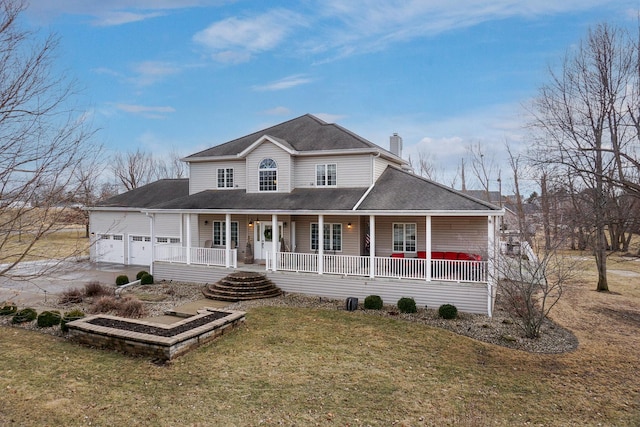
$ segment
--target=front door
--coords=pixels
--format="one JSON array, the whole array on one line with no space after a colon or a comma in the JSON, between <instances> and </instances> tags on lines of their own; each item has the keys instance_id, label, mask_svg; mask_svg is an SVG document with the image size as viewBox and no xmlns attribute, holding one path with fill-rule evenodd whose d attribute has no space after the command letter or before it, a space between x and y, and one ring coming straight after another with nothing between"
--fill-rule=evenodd
<instances>
[{"instance_id":1,"label":"front door","mask_svg":"<svg viewBox=\"0 0 640 427\"><path fill-rule=\"evenodd\" d=\"M256 259L262 260L266 259L266 252L272 252L273 232L272 222L261 222L256 224L254 232L254 240L255 244L254 257ZM279 232L279 236L282 237L283 223L278 221Z\"/></svg>"}]
</instances>

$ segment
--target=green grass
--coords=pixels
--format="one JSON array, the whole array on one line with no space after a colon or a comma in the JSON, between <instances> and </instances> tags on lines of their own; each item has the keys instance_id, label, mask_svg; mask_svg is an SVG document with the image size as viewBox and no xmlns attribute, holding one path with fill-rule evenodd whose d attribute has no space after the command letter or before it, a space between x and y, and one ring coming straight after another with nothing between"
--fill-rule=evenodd
<instances>
[{"instance_id":1,"label":"green grass","mask_svg":"<svg viewBox=\"0 0 640 427\"><path fill-rule=\"evenodd\" d=\"M444 331L398 320L341 311L265 307L250 311L243 327L164 366L153 365L149 360L74 345L62 339L16 328L0 327L0 388L3 394L0 415L1 425L169 425L390 425L397 421L397 425L574 425L635 425L638 421L638 382L616 380L615 395L597 394L604 378L593 374L595 361L576 352L565 355L534 355L485 344ZM636 373L634 365L618 366L627 376ZM626 393L625 401L618 401L621 392Z\"/></svg>"}]
</instances>

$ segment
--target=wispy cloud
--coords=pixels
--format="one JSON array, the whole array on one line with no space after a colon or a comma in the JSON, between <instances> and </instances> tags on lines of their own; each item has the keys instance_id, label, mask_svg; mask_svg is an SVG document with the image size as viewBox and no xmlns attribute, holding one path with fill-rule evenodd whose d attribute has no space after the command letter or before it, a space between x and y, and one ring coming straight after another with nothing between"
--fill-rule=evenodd
<instances>
[{"instance_id":1,"label":"wispy cloud","mask_svg":"<svg viewBox=\"0 0 640 427\"><path fill-rule=\"evenodd\" d=\"M144 116L142 117L153 119L162 119L166 118L166 114L170 113L174 113L176 111L173 107L167 106L146 106L142 105L130 104L119 103L114 106L119 110L129 113Z\"/></svg>"},{"instance_id":2,"label":"wispy cloud","mask_svg":"<svg viewBox=\"0 0 640 427\"><path fill-rule=\"evenodd\" d=\"M180 68L170 63L158 61L143 61L132 66L133 72L136 74L128 79L135 84L142 86L148 86L163 80L169 76L180 73L181 69Z\"/></svg>"},{"instance_id":3,"label":"wispy cloud","mask_svg":"<svg viewBox=\"0 0 640 427\"><path fill-rule=\"evenodd\" d=\"M322 22L335 22L328 29L317 37L308 39L304 42L306 51L317 54L324 53L336 58L385 49L391 44L423 37L427 37L461 28L466 28L488 21L518 16L527 17L561 13L588 9L599 5L612 4L613 0L568 0L560 2L556 0L467 0L463 2L440 0L394 0L382 2L375 0L326 0L319 7Z\"/></svg>"},{"instance_id":4,"label":"wispy cloud","mask_svg":"<svg viewBox=\"0 0 640 427\"><path fill-rule=\"evenodd\" d=\"M253 89L257 91L276 91L288 89L313 82L313 79L302 74L298 74L296 75L288 76L279 80L263 85L253 86Z\"/></svg>"},{"instance_id":5,"label":"wispy cloud","mask_svg":"<svg viewBox=\"0 0 640 427\"><path fill-rule=\"evenodd\" d=\"M118 11L106 13L102 16L94 20L93 23L96 26L116 26L145 20L165 15L165 13L161 12L140 13L126 12L121 12Z\"/></svg>"},{"instance_id":6,"label":"wispy cloud","mask_svg":"<svg viewBox=\"0 0 640 427\"><path fill-rule=\"evenodd\" d=\"M47 22L60 15L65 14L82 15L92 17L91 24L97 26L116 26L158 17L164 15L172 10L196 7L220 6L233 0L107 0L30 0L27 13L32 17L41 22Z\"/></svg>"},{"instance_id":7,"label":"wispy cloud","mask_svg":"<svg viewBox=\"0 0 640 427\"><path fill-rule=\"evenodd\" d=\"M269 51L279 46L296 27L303 25L306 20L303 16L286 10L277 9L255 17L243 18L232 17L216 22L193 36L193 41L206 48L212 58L220 62L234 63L245 62L251 59L253 55L262 52Z\"/></svg>"}]
</instances>

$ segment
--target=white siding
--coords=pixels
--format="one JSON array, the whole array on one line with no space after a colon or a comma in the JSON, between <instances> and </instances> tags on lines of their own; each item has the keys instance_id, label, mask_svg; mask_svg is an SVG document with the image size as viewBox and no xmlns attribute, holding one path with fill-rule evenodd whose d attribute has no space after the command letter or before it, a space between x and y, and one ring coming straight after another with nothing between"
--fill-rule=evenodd
<instances>
[{"instance_id":1,"label":"white siding","mask_svg":"<svg viewBox=\"0 0 640 427\"><path fill-rule=\"evenodd\" d=\"M155 235L159 237L180 237L180 214L155 214Z\"/></svg>"},{"instance_id":2,"label":"white siding","mask_svg":"<svg viewBox=\"0 0 640 427\"><path fill-rule=\"evenodd\" d=\"M330 224L338 223L342 224L342 251L337 253L341 255L360 255L360 224L359 217L343 216L324 216L324 224ZM311 223L318 223L318 216L296 216L292 218L296 223L296 245L295 252L302 253L313 253L316 251L311 249ZM351 230L347 227L350 222L352 225ZM328 252L333 253L333 251Z\"/></svg>"},{"instance_id":3,"label":"white siding","mask_svg":"<svg viewBox=\"0 0 640 427\"><path fill-rule=\"evenodd\" d=\"M217 189L217 169L222 168L234 168L234 189L242 189L246 188L246 172L244 159L236 161L227 161L213 162L191 163L190 166L189 194L194 194L204 190Z\"/></svg>"},{"instance_id":4,"label":"white siding","mask_svg":"<svg viewBox=\"0 0 640 427\"><path fill-rule=\"evenodd\" d=\"M362 305L366 296L374 294L381 296L385 304L396 304L401 297L409 297L414 298L418 306L436 309L443 304L453 304L462 312L488 314L487 301L488 301L487 286L482 284L428 282L415 280L392 280L348 277L286 272L264 272L274 283L284 291L340 299L351 297L357 297ZM178 280L199 283L212 283L234 271L229 269L157 262L154 265L154 277L160 280Z\"/></svg>"},{"instance_id":5,"label":"white siding","mask_svg":"<svg viewBox=\"0 0 640 427\"><path fill-rule=\"evenodd\" d=\"M432 220L432 249L435 251L466 251L479 254L486 258L488 244L487 217L434 217Z\"/></svg>"},{"instance_id":6,"label":"white siding","mask_svg":"<svg viewBox=\"0 0 640 427\"><path fill-rule=\"evenodd\" d=\"M90 232L94 240L101 234L117 234L123 236L124 252L123 259L125 263L129 258L129 246L127 243L130 235L137 235L150 236L150 219L143 213L135 212L90 211ZM90 259L96 261L96 253L95 244L90 247Z\"/></svg>"},{"instance_id":7,"label":"white siding","mask_svg":"<svg viewBox=\"0 0 640 427\"><path fill-rule=\"evenodd\" d=\"M294 175L292 159L288 153L270 142L264 142L248 154L246 158L246 174L247 192L252 193L259 192L259 165L262 160L266 158L272 158L276 162L278 167L277 184L277 192L290 192L293 188L292 178Z\"/></svg>"},{"instance_id":8,"label":"white siding","mask_svg":"<svg viewBox=\"0 0 640 427\"><path fill-rule=\"evenodd\" d=\"M375 157L373 158L374 166L374 176L373 178L374 182L376 181L385 170L391 163L385 160L380 157Z\"/></svg>"},{"instance_id":9,"label":"white siding","mask_svg":"<svg viewBox=\"0 0 640 427\"><path fill-rule=\"evenodd\" d=\"M316 183L316 165L321 164L337 164L337 186L342 188L367 187L371 184L371 154L364 155L326 156L295 158L295 188L306 188L315 187Z\"/></svg>"}]
</instances>

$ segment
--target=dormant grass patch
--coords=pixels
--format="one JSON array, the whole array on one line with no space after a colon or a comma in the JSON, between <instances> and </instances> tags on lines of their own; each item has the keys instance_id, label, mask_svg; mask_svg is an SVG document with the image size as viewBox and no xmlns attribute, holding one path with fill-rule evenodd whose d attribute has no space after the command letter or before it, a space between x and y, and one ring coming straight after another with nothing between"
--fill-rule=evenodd
<instances>
[{"instance_id":1,"label":"dormant grass patch","mask_svg":"<svg viewBox=\"0 0 640 427\"><path fill-rule=\"evenodd\" d=\"M262 424L313 425L453 425L637 425L639 416L637 363L640 353L635 327L627 320L614 318L605 310L620 307L639 312L638 297L632 284L610 283L620 295L596 293L587 273L584 283L572 284L556 313L556 320L575 331L581 342L576 352L560 355L534 355L474 341L442 330L396 320L341 311L264 307L250 310L245 327L166 366L157 366L146 360L75 346L63 340L16 328L0 328L1 388L5 393L0 418L11 424L113 424L258 425Z\"/></svg>"},{"instance_id":2,"label":"dormant grass patch","mask_svg":"<svg viewBox=\"0 0 640 427\"><path fill-rule=\"evenodd\" d=\"M463 425L467 426L558 425L640 425L640 319L640 260L612 256L609 261L611 294L595 293L595 268L589 256L581 260L581 275L568 286L552 316L555 321L573 331L581 342L574 352L553 355L533 354L483 343L440 329L359 312L281 307L251 308L244 326L221 339L160 367L147 360L74 345L63 339L13 327L0 327L0 388L3 394L0 409L0 424L17 425L336 425Z\"/></svg>"}]
</instances>

